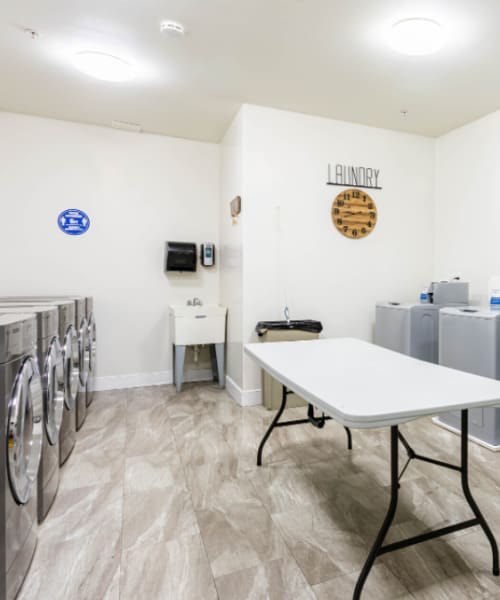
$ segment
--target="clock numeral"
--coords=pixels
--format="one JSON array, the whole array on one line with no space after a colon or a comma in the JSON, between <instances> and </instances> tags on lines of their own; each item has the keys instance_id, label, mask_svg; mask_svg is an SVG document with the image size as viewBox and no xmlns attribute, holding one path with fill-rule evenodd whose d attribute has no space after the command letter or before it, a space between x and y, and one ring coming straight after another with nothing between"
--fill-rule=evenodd
<instances>
[{"instance_id":1,"label":"clock numeral","mask_svg":"<svg viewBox=\"0 0 500 600\"><path fill-rule=\"evenodd\" d=\"M376 215L374 212L370 212L369 217L370 215L370 219L375 219Z\"/></svg>"},{"instance_id":2,"label":"clock numeral","mask_svg":"<svg viewBox=\"0 0 500 600\"><path fill-rule=\"evenodd\" d=\"M360 198L360 192L358 191L353 191L353 198L358 199Z\"/></svg>"},{"instance_id":3,"label":"clock numeral","mask_svg":"<svg viewBox=\"0 0 500 600\"><path fill-rule=\"evenodd\" d=\"M338 206L340 207L344 206L344 201L339 199L338 202Z\"/></svg>"},{"instance_id":4,"label":"clock numeral","mask_svg":"<svg viewBox=\"0 0 500 600\"><path fill-rule=\"evenodd\" d=\"M357 229L353 229L352 231L352 235L353 237L357 237L358 233Z\"/></svg>"},{"instance_id":5,"label":"clock numeral","mask_svg":"<svg viewBox=\"0 0 500 600\"><path fill-rule=\"evenodd\" d=\"M367 206L369 210L372 210L373 208L373 204L371 203L370 202Z\"/></svg>"},{"instance_id":6,"label":"clock numeral","mask_svg":"<svg viewBox=\"0 0 500 600\"><path fill-rule=\"evenodd\" d=\"M366 202L366 198L367 199L365 194L364 196L363 194L363 202Z\"/></svg>"},{"instance_id":7,"label":"clock numeral","mask_svg":"<svg viewBox=\"0 0 500 600\"><path fill-rule=\"evenodd\" d=\"M367 222L367 227L370 228L372 227L372 222L370 221Z\"/></svg>"},{"instance_id":8,"label":"clock numeral","mask_svg":"<svg viewBox=\"0 0 500 600\"><path fill-rule=\"evenodd\" d=\"M343 231L346 233L348 231L349 227L347 226L343 226Z\"/></svg>"},{"instance_id":9,"label":"clock numeral","mask_svg":"<svg viewBox=\"0 0 500 600\"><path fill-rule=\"evenodd\" d=\"M348 200L350 199L350 195L348 193L344 193L344 200Z\"/></svg>"},{"instance_id":10,"label":"clock numeral","mask_svg":"<svg viewBox=\"0 0 500 600\"><path fill-rule=\"evenodd\" d=\"M341 211L337 208L334 208L334 214L339 214L340 212Z\"/></svg>"},{"instance_id":11,"label":"clock numeral","mask_svg":"<svg viewBox=\"0 0 500 600\"><path fill-rule=\"evenodd\" d=\"M337 218L337 223L338 225L342 225L343 221L340 217L338 220Z\"/></svg>"},{"instance_id":12,"label":"clock numeral","mask_svg":"<svg viewBox=\"0 0 500 600\"><path fill-rule=\"evenodd\" d=\"M362 227L361 232L363 234L365 234L367 231L368 230L364 227Z\"/></svg>"}]
</instances>

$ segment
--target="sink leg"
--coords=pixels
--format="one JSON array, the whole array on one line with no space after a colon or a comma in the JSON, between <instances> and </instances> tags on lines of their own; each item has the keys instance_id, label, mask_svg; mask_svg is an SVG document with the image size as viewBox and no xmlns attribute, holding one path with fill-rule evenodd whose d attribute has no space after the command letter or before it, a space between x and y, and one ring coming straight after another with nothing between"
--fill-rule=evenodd
<instances>
[{"instance_id":1,"label":"sink leg","mask_svg":"<svg viewBox=\"0 0 500 600\"><path fill-rule=\"evenodd\" d=\"M224 349L225 343L220 343L215 345L215 350L217 362L218 377L220 389L225 387L225 376L224 353Z\"/></svg>"},{"instance_id":2,"label":"sink leg","mask_svg":"<svg viewBox=\"0 0 500 600\"><path fill-rule=\"evenodd\" d=\"M217 361L215 349L215 344L211 344L210 347L211 368L212 372L212 376L213 380L217 379L218 378L217 365Z\"/></svg>"},{"instance_id":3,"label":"sink leg","mask_svg":"<svg viewBox=\"0 0 500 600\"><path fill-rule=\"evenodd\" d=\"M174 380L176 387L176 391L179 392L182 390L184 362L185 358L186 346L180 345L175 345L174 355L175 353L174 362Z\"/></svg>"},{"instance_id":4,"label":"sink leg","mask_svg":"<svg viewBox=\"0 0 500 600\"><path fill-rule=\"evenodd\" d=\"M176 370L175 351L175 344L172 344L172 364L173 380L174 386L176 383Z\"/></svg>"}]
</instances>

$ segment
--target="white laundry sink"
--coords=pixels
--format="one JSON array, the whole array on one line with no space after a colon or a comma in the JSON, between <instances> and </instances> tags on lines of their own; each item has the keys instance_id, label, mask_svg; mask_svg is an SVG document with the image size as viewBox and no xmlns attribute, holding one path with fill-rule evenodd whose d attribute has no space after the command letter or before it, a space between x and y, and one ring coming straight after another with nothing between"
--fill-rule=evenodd
<instances>
[{"instance_id":1,"label":"white laundry sink","mask_svg":"<svg viewBox=\"0 0 500 600\"><path fill-rule=\"evenodd\" d=\"M206 344L220 344L225 342L225 329L227 308L213 304L211 305L194 306L184 305L173 305L169 306L171 340L174 345L179 346Z\"/></svg>"}]
</instances>

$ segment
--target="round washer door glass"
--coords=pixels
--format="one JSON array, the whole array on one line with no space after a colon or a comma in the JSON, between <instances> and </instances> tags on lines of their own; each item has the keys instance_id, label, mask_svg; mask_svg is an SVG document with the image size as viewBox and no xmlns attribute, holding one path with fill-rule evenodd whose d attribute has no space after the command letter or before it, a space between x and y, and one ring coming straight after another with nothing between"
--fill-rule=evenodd
<instances>
[{"instance_id":1,"label":"round washer door glass","mask_svg":"<svg viewBox=\"0 0 500 600\"><path fill-rule=\"evenodd\" d=\"M86 386L89 370L90 354L88 322L87 322L86 318L82 318L78 334L79 349L80 359L79 357L80 380L82 386Z\"/></svg>"},{"instance_id":2,"label":"round washer door glass","mask_svg":"<svg viewBox=\"0 0 500 600\"><path fill-rule=\"evenodd\" d=\"M72 324L67 330L65 335L63 347L64 373L64 402L67 409L71 411L75 406L78 389L79 379L79 360L78 337L75 329Z\"/></svg>"},{"instance_id":3,"label":"round washer door glass","mask_svg":"<svg viewBox=\"0 0 500 600\"><path fill-rule=\"evenodd\" d=\"M95 372L96 364L96 325L94 317L92 312L89 317L88 327L89 331L89 368L91 372Z\"/></svg>"},{"instance_id":4,"label":"round washer door glass","mask_svg":"<svg viewBox=\"0 0 500 600\"><path fill-rule=\"evenodd\" d=\"M24 361L13 385L8 404L7 461L8 478L14 498L20 505L28 502L35 492L37 477L41 454L42 442L43 396L40 376L36 359L28 356Z\"/></svg>"},{"instance_id":5,"label":"round washer door glass","mask_svg":"<svg viewBox=\"0 0 500 600\"><path fill-rule=\"evenodd\" d=\"M53 445L57 443L62 420L64 405L64 374L62 350L57 337L54 337L51 342L46 356L44 373L46 378L45 401L45 425L48 439L50 444Z\"/></svg>"}]
</instances>

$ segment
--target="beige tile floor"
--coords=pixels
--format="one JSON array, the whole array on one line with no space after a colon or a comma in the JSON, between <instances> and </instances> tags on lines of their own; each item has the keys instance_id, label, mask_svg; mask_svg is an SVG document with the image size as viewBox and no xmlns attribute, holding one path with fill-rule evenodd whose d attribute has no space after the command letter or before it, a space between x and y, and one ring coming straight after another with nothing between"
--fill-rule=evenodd
<instances>
[{"instance_id":1,"label":"beige tile floor","mask_svg":"<svg viewBox=\"0 0 500 600\"><path fill-rule=\"evenodd\" d=\"M322 431L307 425L275 430L267 446L262 469L255 466L256 448L272 415L261 407L239 408L226 394L210 384L189 384L180 395L170 385L97 394L74 451L62 473L59 494L41 531L38 548L19 600L265 600L350 600L358 573L386 511L388 500L388 430L353 431L354 449L347 452L344 428L330 421ZM490 574L490 549L479 529L471 529L379 558L367 582L363 596L368 600L425 600L500 599L500 579ZM393 540L464 519L471 515L462 496L458 474L414 461L404 477L398 511L389 537ZM500 540L500 457L471 444L471 483L478 503ZM459 438L423 419L402 428L417 449L445 459L458 457ZM304 409L294 409L286 416L296 418Z\"/></svg>"}]
</instances>

